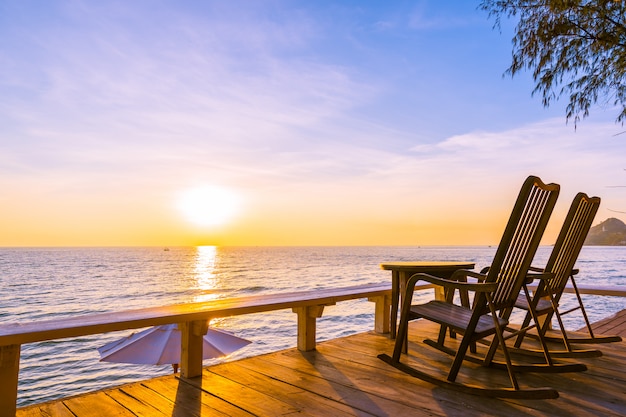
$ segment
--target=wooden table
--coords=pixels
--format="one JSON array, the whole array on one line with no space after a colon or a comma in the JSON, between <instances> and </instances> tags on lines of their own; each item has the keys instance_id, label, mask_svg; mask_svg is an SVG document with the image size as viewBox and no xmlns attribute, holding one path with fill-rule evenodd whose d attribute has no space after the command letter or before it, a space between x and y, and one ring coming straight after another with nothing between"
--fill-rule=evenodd
<instances>
[{"instance_id":1,"label":"wooden table","mask_svg":"<svg viewBox=\"0 0 626 417\"><path fill-rule=\"evenodd\" d=\"M468 262L446 261L412 261L408 262L389 262L381 263L381 269L392 271L392 291L391 314L391 323L390 334L391 338L395 338L397 325L398 308L401 301L401 294L405 292L406 283L411 276L416 273L425 273L444 278L450 278L454 271L461 269L474 269L476 263Z\"/></svg>"}]
</instances>

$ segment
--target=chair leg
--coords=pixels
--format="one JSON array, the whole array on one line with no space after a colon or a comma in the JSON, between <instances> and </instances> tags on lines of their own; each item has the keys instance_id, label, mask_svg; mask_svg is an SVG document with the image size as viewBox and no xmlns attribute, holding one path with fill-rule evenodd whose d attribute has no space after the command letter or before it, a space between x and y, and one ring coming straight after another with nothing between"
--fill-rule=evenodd
<instances>
[{"instance_id":1,"label":"chair leg","mask_svg":"<svg viewBox=\"0 0 626 417\"><path fill-rule=\"evenodd\" d=\"M497 341L501 346L504 357L505 357L506 365L510 380L514 389L519 390L520 388L517 380L515 376L511 360L504 338L504 329L500 325L497 315L492 303L491 296L488 294L486 294L488 304L496 330L496 337L494 338L494 342ZM493 343L490 347L490 353L493 347L493 354L492 352L490 361L495 353L495 348L497 348L497 343Z\"/></svg>"},{"instance_id":2,"label":"chair leg","mask_svg":"<svg viewBox=\"0 0 626 417\"><path fill-rule=\"evenodd\" d=\"M465 358L466 353L471 344L471 339L473 332L465 333L458 348L452 365L448 374L447 381L454 382L460 370L462 363Z\"/></svg>"},{"instance_id":3,"label":"chair leg","mask_svg":"<svg viewBox=\"0 0 626 417\"><path fill-rule=\"evenodd\" d=\"M573 352L573 348L570 343L565 327L560 314L557 308L555 308L554 311L559 327L561 331L562 340L564 344L567 351L569 352ZM544 336L547 330L547 325L542 331Z\"/></svg>"},{"instance_id":4,"label":"chair leg","mask_svg":"<svg viewBox=\"0 0 626 417\"><path fill-rule=\"evenodd\" d=\"M411 309L411 304L413 296L414 288L417 279L411 279L405 284L406 292L403 297L400 322L398 327L392 360L397 363L400 361L400 357L403 352L407 354L408 348L408 322L410 321Z\"/></svg>"},{"instance_id":5,"label":"chair leg","mask_svg":"<svg viewBox=\"0 0 626 417\"><path fill-rule=\"evenodd\" d=\"M550 355L549 349L546 341L544 335L544 329L546 329L548 321L546 319L546 323L544 323L544 326L540 326L539 319L538 315L531 309L531 314L537 328L537 332L540 343L541 344L545 359L547 364L551 366L554 364Z\"/></svg>"},{"instance_id":6,"label":"chair leg","mask_svg":"<svg viewBox=\"0 0 626 417\"><path fill-rule=\"evenodd\" d=\"M497 338L499 342L502 347L502 351L505 358L507 370L509 375L510 380L514 389L519 390L520 388L514 373L512 364L511 359L502 334L503 330L497 323L497 318L494 318L494 322L496 322L497 331L496 332Z\"/></svg>"},{"instance_id":7,"label":"chair leg","mask_svg":"<svg viewBox=\"0 0 626 417\"><path fill-rule=\"evenodd\" d=\"M395 363L400 361L400 357L404 350L405 346L408 346L408 315L403 313L400 322L398 326L392 359Z\"/></svg>"},{"instance_id":8,"label":"chair leg","mask_svg":"<svg viewBox=\"0 0 626 417\"><path fill-rule=\"evenodd\" d=\"M579 292L573 276L569 276L576 294L578 301L579 305L585 321L589 334L592 339L595 338L592 328L582 301L582 299ZM563 334L564 333L565 335L565 333L562 327Z\"/></svg>"},{"instance_id":9,"label":"chair leg","mask_svg":"<svg viewBox=\"0 0 626 417\"><path fill-rule=\"evenodd\" d=\"M519 335L518 335L514 344L515 348L520 348L524 338L526 334L526 331L520 331ZM528 327L532 318L530 311L527 311L521 327L521 329L524 329Z\"/></svg>"},{"instance_id":10,"label":"chair leg","mask_svg":"<svg viewBox=\"0 0 626 417\"><path fill-rule=\"evenodd\" d=\"M483 361L483 365L485 366L489 366L492 362L500 342L499 338L494 337L491 342L489 346L488 352L486 354Z\"/></svg>"},{"instance_id":11,"label":"chair leg","mask_svg":"<svg viewBox=\"0 0 626 417\"><path fill-rule=\"evenodd\" d=\"M447 326L442 324L440 327L438 339L438 343L442 344L443 345L445 341L447 330ZM452 338L453 333L452 329L450 329L450 334Z\"/></svg>"}]
</instances>

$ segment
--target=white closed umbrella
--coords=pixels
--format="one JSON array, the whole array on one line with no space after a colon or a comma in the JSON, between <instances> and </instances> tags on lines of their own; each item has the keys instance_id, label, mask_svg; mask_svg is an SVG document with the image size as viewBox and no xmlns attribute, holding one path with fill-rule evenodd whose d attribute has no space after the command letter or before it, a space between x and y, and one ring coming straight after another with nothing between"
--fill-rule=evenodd
<instances>
[{"instance_id":1,"label":"white closed umbrella","mask_svg":"<svg viewBox=\"0 0 626 417\"><path fill-rule=\"evenodd\" d=\"M139 364L152 364L156 365L169 364L175 365L179 363L181 354L181 333L176 324L170 324L153 327L109 343L99 348L100 361ZM238 337L226 331L209 328L207 333L203 338L203 359L215 358L227 355L249 344L251 341Z\"/></svg>"}]
</instances>

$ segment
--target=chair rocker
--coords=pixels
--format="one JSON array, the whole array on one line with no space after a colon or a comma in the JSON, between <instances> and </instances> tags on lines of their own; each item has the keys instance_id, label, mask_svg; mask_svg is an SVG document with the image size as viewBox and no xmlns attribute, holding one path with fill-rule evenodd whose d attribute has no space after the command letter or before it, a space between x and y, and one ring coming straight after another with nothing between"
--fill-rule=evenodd
<instances>
[{"instance_id":1,"label":"chair rocker","mask_svg":"<svg viewBox=\"0 0 626 417\"><path fill-rule=\"evenodd\" d=\"M527 311L522 327L523 331L519 333L514 346L522 352L540 353L526 348L521 348L525 335L539 340L542 347L542 352L553 357L594 357L601 356L601 351L593 349L576 349L571 345L578 343L604 343L622 341L620 336L611 336L595 335L592 329L574 279L574 275L578 273L574 266L600 204L600 197L590 197L583 193L578 193L572 203L546 266L543 270L531 267L532 271L550 272L549 278L540 280L537 287L532 295L525 284L523 288L524 293L519 295L515 307L523 309ZM568 335L562 320L562 316L580 309L587 327L589 337ZM571 280L579 305L564 312L559 311L559 302L569 279ZM548 349L547 342L561 342L565 350ZM560 331L550 331L553 316L556 317ZM526 333L531 328L537 328L535 333ZM535 324L530 326L531 318ZM543 316L543 322L539 321Z\"/></svg>"},{"instance_id":2,"label":"chair rocker","mask_svg":"<svg viewBox=\"0 0 626 417\"><path fill-rule=\"evenodd\" d=\"M535 399L558 398L558 392L551 388L520 387L515 374L518 370L513 365L505 342L504 333L517 297L526 279L531 263L558 197L560 187L556 184L545 184L537 177L529 176L523 184L488 273L484 274L462 270L458 271L449 279L443 279L426 274L415 274L408 280L402 308L400 322L392 356L383 353L377 357L404 372L433 384L451 388L462 392L489 397ZM403 346L408 333L409 321L421 318L441 324L440 339L442 343L447 327L455 334L462 335L447 377L442 377L401 362ZM472 385L456 382L463 361L473 356L467 353L476 351L476 342L489 336L493 338L488 350L482 358L482 365L491 366L498 347L502 352L512 387L489 387L482 385ZM445 287L447 296L447 301L434 300L421 305L411 305L415 284L421 280ZM459 290L461 294L469 291L474 293L472 307L465 303L461 305L451 303L453 290ZM478 282L467 282L468 277L475 278ZM441 350L446 351L441 342Z\"/></svg>"}]
</instances>

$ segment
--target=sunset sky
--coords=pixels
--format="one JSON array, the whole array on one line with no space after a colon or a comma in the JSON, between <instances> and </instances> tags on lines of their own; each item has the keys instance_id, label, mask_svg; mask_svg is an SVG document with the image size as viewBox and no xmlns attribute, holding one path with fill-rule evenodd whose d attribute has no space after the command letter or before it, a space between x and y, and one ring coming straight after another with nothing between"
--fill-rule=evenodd
<instances>
[{"instance_id":1,"label":"sunset sky","mask_svg":"<svg viewBox=\"0 0 626 417\"><path fill-rule=\"evenodd\" d=\"M531 93L534 85L530 74L503 76L511 58L513 22L505 23L499 32L475 1L147 1L0 1L0 246L224 245L497 245L521 183L530 174L561 184L561 196L543 243L552 243L573 196L580 190L603 198L595 224L610 217L626 219L626 175L626 127L614 123L618 111L607 104L596 107L577 127L565 121L565 99L546 109Z\"/></svg>"}]
</instances>

